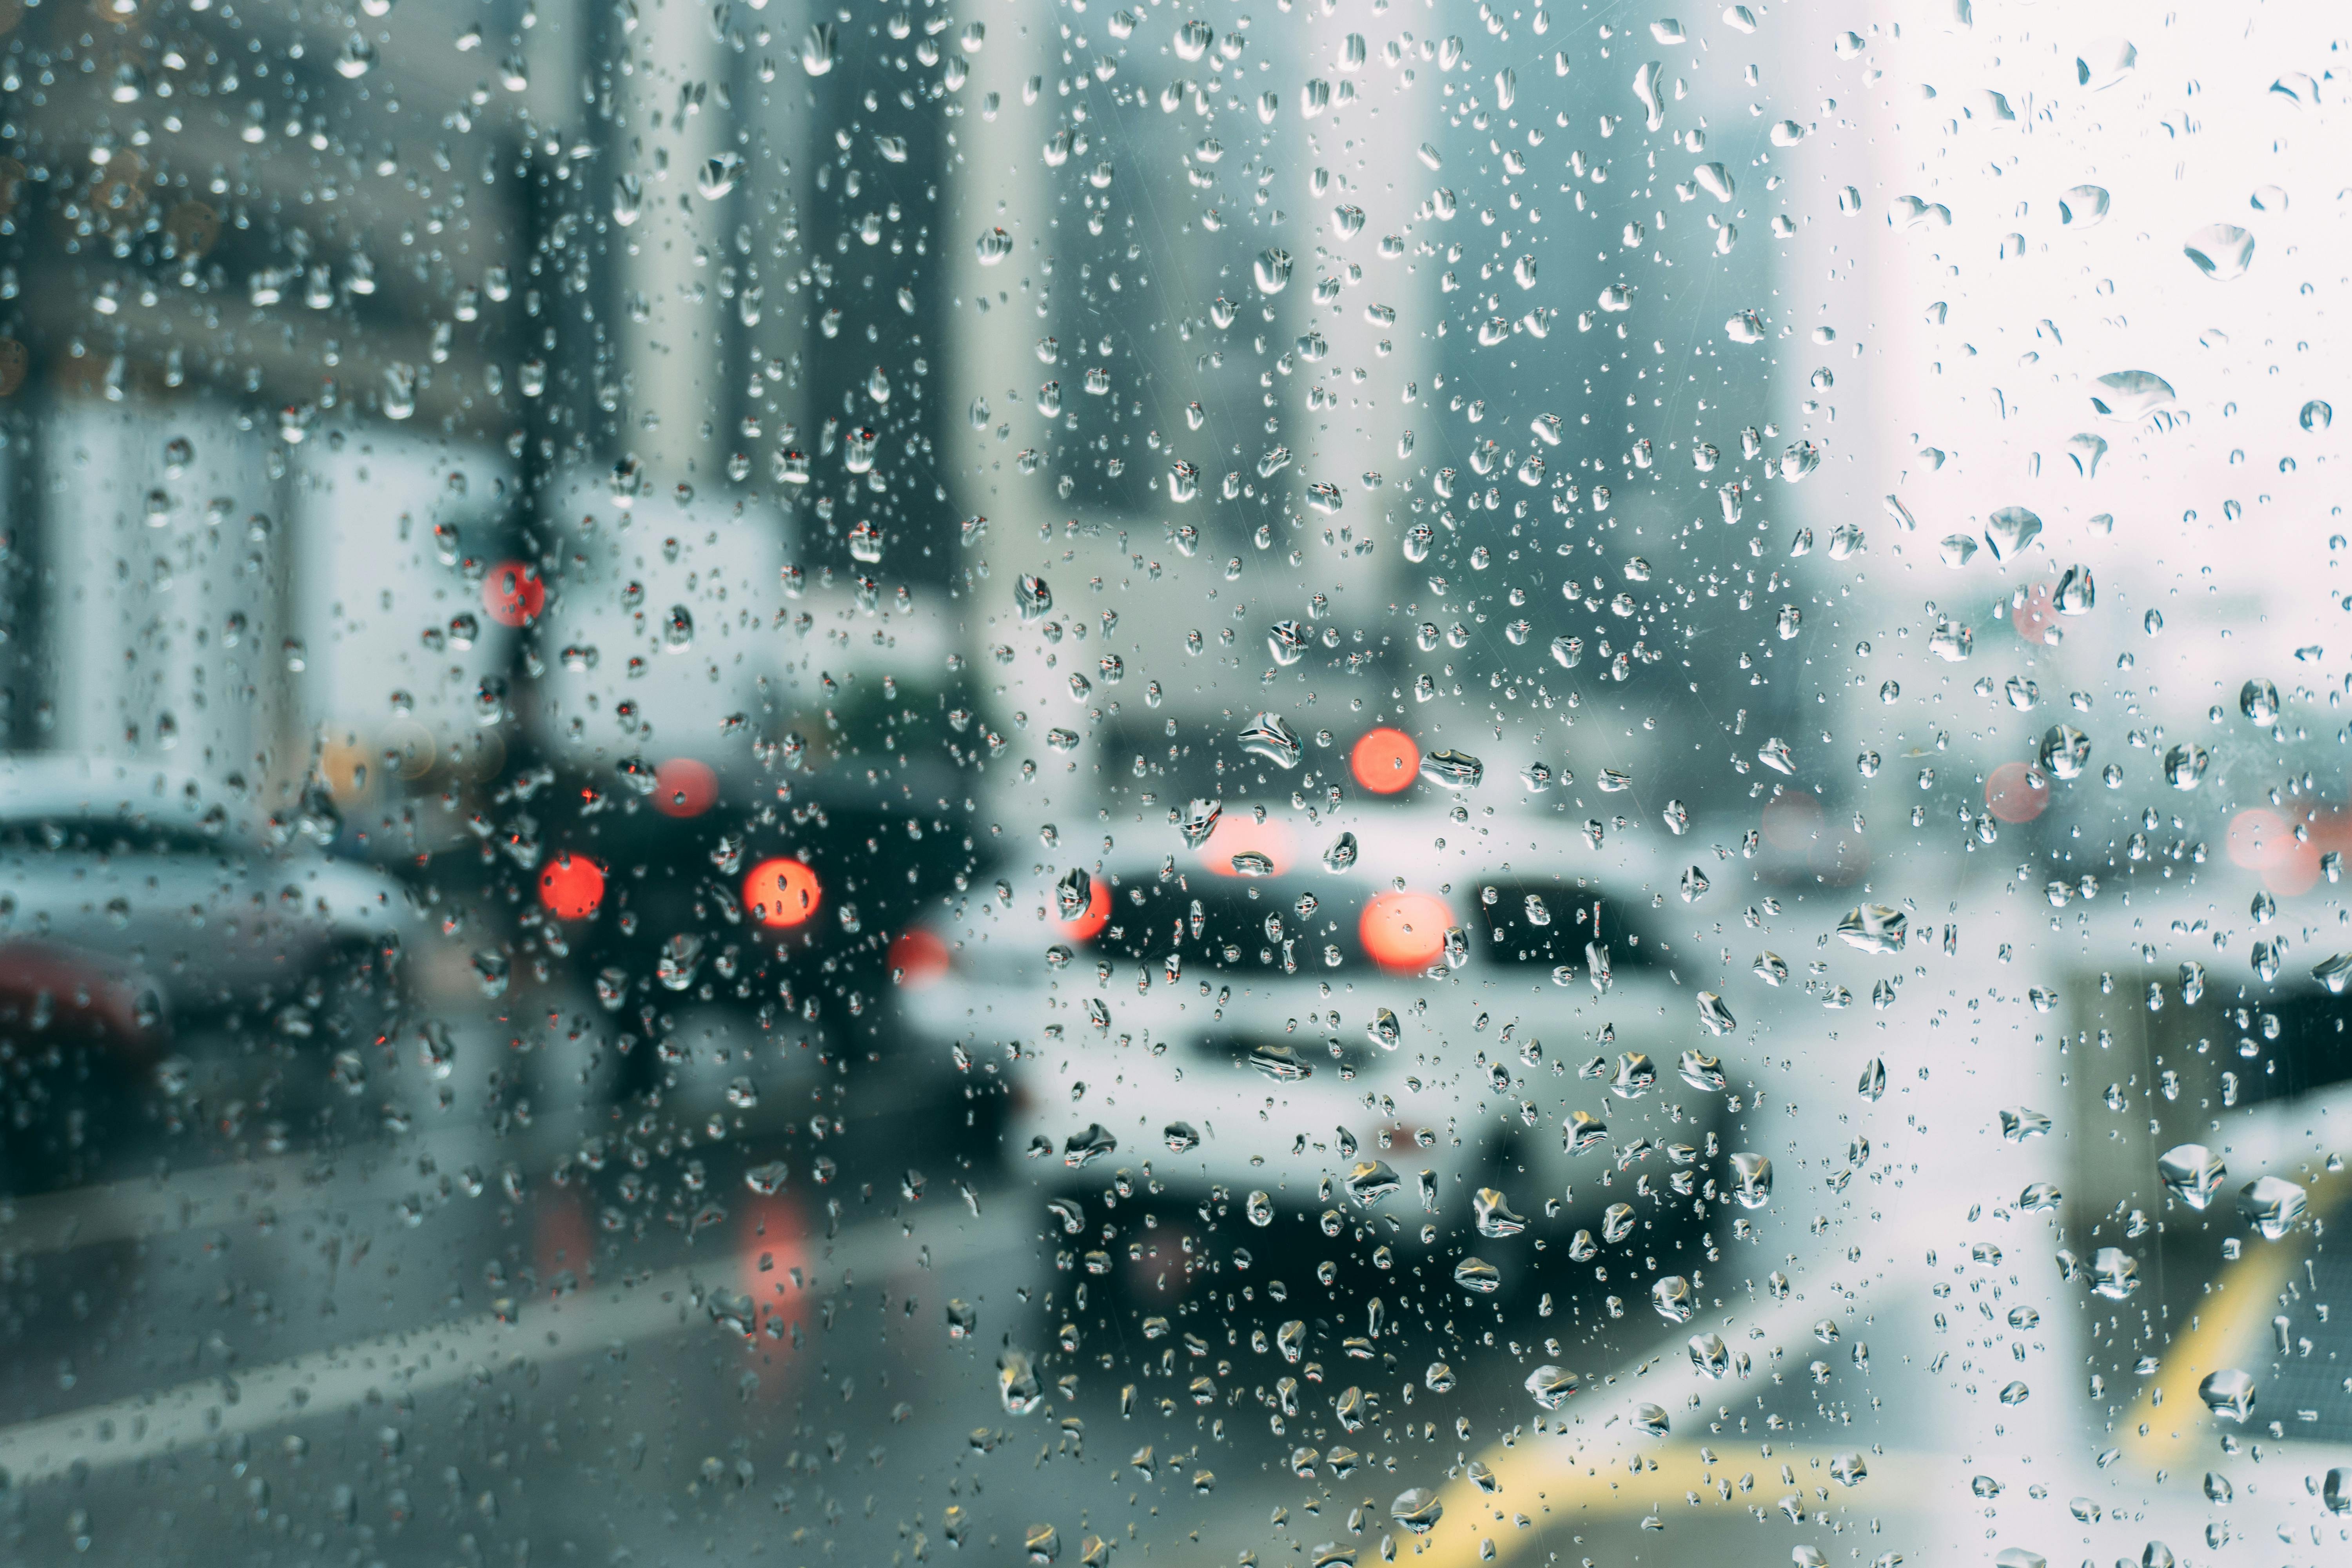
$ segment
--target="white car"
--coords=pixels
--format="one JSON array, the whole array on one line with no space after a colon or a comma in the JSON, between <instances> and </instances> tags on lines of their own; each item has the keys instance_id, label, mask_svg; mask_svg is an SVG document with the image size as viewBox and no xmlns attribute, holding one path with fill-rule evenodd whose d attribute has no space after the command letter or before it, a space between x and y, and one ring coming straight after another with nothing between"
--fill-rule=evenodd
<instances>
[{"instance_id":1,"label":"white car","mask_svg":"<svg viewBox=\"0 0 2352 1568\"><path fill-rule=\"evenodd\" d=\"M981 1079L1003 1079L1011 1101L1006 1157L1051 1194L1144 1185L1171 1207L1237 1204L1264 1224L1275 1209L1333 1211L1353 1225L1381 1215L1398 1245L1423 1247L1468 1226L1496 1237L1538 1215L1606 1236L1671 1211L1712 1210L1721 1194L1719 1130L1731 1103L1695 996L1700 976L1671 939L1638 873L1598 874L1552 855L1514 855L1435 814L1390 812L1320 822L1226 816L1196 850L1107 860L1086 869L1041 868L1022 885L977 889L961 920L937 928L951 956L945 972L907 996L906 1019Z\"/></svg>"}]
</instances>

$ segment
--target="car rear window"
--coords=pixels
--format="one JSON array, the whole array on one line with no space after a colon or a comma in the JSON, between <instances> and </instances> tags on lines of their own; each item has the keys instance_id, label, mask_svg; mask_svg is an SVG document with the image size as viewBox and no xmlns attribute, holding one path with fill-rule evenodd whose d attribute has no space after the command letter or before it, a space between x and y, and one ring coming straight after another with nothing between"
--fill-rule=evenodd
<instances>
[{"instance_id":1,"label":"car rear window","mask_svg":"<svg viewBox=\"0 0 2352 1568\"><path fill-rule=\"evenodd\" d=\"M1318 972L1359 966L1365 962L1357 931L1362 900L1360 897L1336 898L1276 879L1247 881L1192 876L1162 881L1149 874L1114 889L1108 923L1086 945L1104 956L1155 961L1181 952L1184 964L1223 971ZM1312 907L1301 912L1301 895L1314 899Z\"/></svg>"},{"instance_id":2,"label":"car rear window","mask_svg":"<svg viewBox=\"0 0 2352 1568\"><path fill-rule=\"evenodd\" d=\"M1470 905L1491 959L1496 963L1573 967L1580 973L1588 964L1587 946L1596 941L1608 947L1612 973L1664 965L1668 952L1649 932L1645 922L1627 913L1633 900L1577 879L1556 880L1489 879L1479 881Z\"/></svg>"}]
</instances>

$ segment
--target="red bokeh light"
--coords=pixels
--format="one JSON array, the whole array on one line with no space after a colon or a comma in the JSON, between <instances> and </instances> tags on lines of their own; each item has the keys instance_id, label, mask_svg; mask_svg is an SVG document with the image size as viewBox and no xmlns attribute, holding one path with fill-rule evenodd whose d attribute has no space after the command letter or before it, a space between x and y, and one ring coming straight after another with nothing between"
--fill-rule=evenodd
<instances>
[{"instance_id":1,"label":"red bokeh light","mask_svg":"<svg viewBox=\"0 0 2352 1568\"><path fill-rule=\"evenodd\" d=\"M1229 877L1240 875L1232 863L1236 855L1252 852L1264 856L1276 876L1287 871L1296 858L1296 837L1288 826L1276 818L1261 823L1250 815L1224 816L1199 853L1206 868L1217 874Z\"/></svg>"},{"instance_id":2,"label":"red bokeh light","mask_svg":"<svg viewBox=\"0 0 2352 1568\"><path fill-rule=\"evenodd\" d=\"M493 566L482 583L482 601L486 613L499 624L512 627L525 626L537 618L543 607L547 591L534 566L520 561L506 561Z\"/></svg>"},{"instance_id":3,"label":"red bokeh light","mask_svg":"<svg viewBox=\"0 0 2352 1568\"><path fill-rule=\"evenodd\" d=\"M606 887L606 875L601 865L585 856L566 851L560 852L541 870L538 893L544 907L559 919L572 921L589 919L598 911Z\"/></svg>"},{"instance_id":4,"label":"red bokeh light","mask_svg":"<svg viewBox=\"0 0 2352 1568\"><path fill-rule=\"evenodd\" d=\"M1380 894L1367 904L1360 920L1360 937L1367 954L1384 968L1399 971L1417 971L1428 967L1443 955L1444 932L1453 923L1452 912L1442 900L1425 893L1391 891Z\"/></svg>"},{"instance_id":5,"label":"red bokeh light","mask_svg":"<svg viewBox=\"0 0 2352 1568\"><path fill-rule=\"evenodd\" d=\"M717 799L719 791L717 776L709 766L692 758L673 758L661 763L656 772L655 808L664 815L677 818L691 818L708 811Z\"/></svg>"},{"instance_id":6,"label":"red bokeh light","mask_svg":"<svg viewBox=\"0 0 2352 1568\"><path fill-rule=\"evenodd\" d=\"M1996 768L1987 780L1985 795L1988 808L2000 821L2014 824L2028 822L2039 816L2049 806L2052 794L2049 780L2037 768L2021 762L2011 762Z\"/></svg>"},{"instance_id":7,"label":"red bokeh light","mask_svg":"<svg viewBox=\"0 0 2352 1568\"><path fill-rule=\"evenodd\" d=\"M2047 642L2051 632L2056 626L2059 617L2054 606L2053 586L2043 583L2030 589L2023 603L2012 608L2011 616L2014 628L2024 641L2038 645Z\"/></svg>"},{"instance_id":8,"label":"red bokeh light","mask_svg":"<svg viewBox=\"0 0 2352 1568\"><path fill-rule=\"evenodd\" d=\"M919 988L929 984L947 975L952 958L945 940L925 926L913 926L899 933L888 949L887 963L902 987Z\"/></svg>"},{"instance_id":9,"label":"red bokeh light","mask_svg":"<svg viewBox=\"0 0 2352 1568\"><path fill-rule=\"evenodd\" d=\"M2326 816L2315 817L2306 827L2307 838L2297 840L2293 824L2279 813L2261 807L2239 813L2232 820L2228 832L2227 853L2233 865L2261 872L2263 885L2274 894L2292 897L2308 891L2318 881L2320 858L2326 848L2337 847L2343 837L2339 823Z\"/></svg>"},{"instance_id":10,"label":"red bokeh light","mask_svg":"<svg viewBox=\"0 0 2352 1568\"><path fill-rule=\"evenodd\" d=\"M1415 781L1422 755L1414 738L1398 729L1380 726L1369 731L1359 740L1350 754L1350 769L1359 785L1376 794L1388 795L1402 792Z\"/></svg>"},{"instance_id":11,"label":"red bokeh light","mask_svg":"<svg viewBox=\"0 0 2352 1568\"><path fill-rule=\"evenodd\" d=\"M790 857L775 857L759 863L744 879L744 904L754 919L767 927L781 929L798 927L814 916L822 902L822 886L815 873L803 861Z\"/></svg>"},{"instance_id":12,"label":"red bokeh light","mask_svg":"<svg viewBox=\"0 0 2352 1568\"><path fill-rule=\"evenodd\" d=\"M1089 900L1087 908L1076 918L1059 922L1061 931L1071 939L1082 942L1090 940L1107 925L1110 910L1110 891L1107 880L1097 878L1091 880Z\"/></svg>"}]
</instances>

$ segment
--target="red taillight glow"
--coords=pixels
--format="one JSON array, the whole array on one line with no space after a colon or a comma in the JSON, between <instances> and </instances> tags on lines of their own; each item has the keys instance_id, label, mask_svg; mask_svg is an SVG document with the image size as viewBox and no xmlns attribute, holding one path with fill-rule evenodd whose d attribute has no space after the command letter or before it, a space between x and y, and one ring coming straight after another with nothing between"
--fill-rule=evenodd
<instances>
[{"instance_id":1,"label":"red taillight glow","mask_svg":"<svg viewBox=\"0 0 2352 1568\"><path fill-rule=\"evenodd\" d=\"M1415 781L1422 755L1415 741L1402 731L1382 726L1368 732L1357 742L1350 754L1350 769L1359 785L1376 794L1388 795L1402 792Z\"/></svg>"},{"instance_id":2,"label":"red taillight glow","mask_svg":"<svg viewBox=\"0 0 2352 1568\"><path fill-rule=\"evenodd\" d=\"M1060 929L1068 938L1082 942L1090 940L1107 925L1110 910L1110 890L1106 879L1093 879L1087 907L1076 918L1060 921Z\"/></svg>"},{"instance_id":3,"label":"red taillight glow","mask_svg":"<svg viewBox=\"0 0 2352 1568\"><path fill-rule=\"evenodd\" d=\"M486 613L499 625L519 628L535 620L544 606L546 589L534 566L520 561L507 561L495 565L483 580L482 601Z\"/></svg>"},{"instance_id":4,"label":"red taillight glow","mask_svg":"<svg viewBox=\"0 0 2352 1568\"><path fill-rule=\"evenodd\" d=\"M718 780L711 767L693 758L673 758L661 763L656 770L653 804L664 815L677 818L692 818L709 810L718 798Z\"/></svg>"},{"instance_id":5,"label":"red taillight glow","mask_svg":"<svg viewBox=\"0 0 2352 1568\"><path fill-rule=\"evenodd\" d=\"M799 927L814 916L822 903L822 887L814 872L803 862L789 857L778 857L761 862L747 876L744 885L744 904L754 919L767 927L783 929Z\"/></svg>"},{"instance_id":6,"label":"red taillight glow","mask_svg":"<svg viewBox=\"0 0 2352 1568\"><path fill-rule=\"evenodd\" d=\"M605 889L606 877L603 867L586 856L562 851L541 869L539 879L539 894L543 906L559 919L569 921L585 920L597 913Z\"/></svg>"},{"instance_id":7,"label":"red taillight glow","mask_svg":"<svg viewBox=\"0 0 2352 1568\"><path fill-rule=\"evenodd\" d=\"M1276 818L1259 823L1252 815L1241 814L1223 816L1199 852L1208 869L1227 877L1244 875L1234 866L1235 856L1261 856L1266 864L1259 874L1279 875L1288 871L1296 858L1296 836L1287 824Z\"/></svg>"},{"instance_id":8,"label":"red taillight glow","mask_svg":"<svg viewBox=\"0 0 2352 1568\"><path fill-rule=\"evenodd\" d=\"M927 927L916 926L905 930L892 942L887 960L898 984L907 989L926 986L946 976L951 965L951 954L945 941Z\"/></svg>"},{"instance_id":9,"label":"red taillight glow","mask_svg":"<svg viewBox=\"0 0 2352 1568\"><path fill-rule=\"evenodd\" d=\"M1368 955L1385 969L1417 972L1438 961L1444 951L1444 933L1453 922L1450 910L1442 900L1425 893L1391 891L1378 895L1366 905L1360 921L1360 938Z\"/></svg>"},{"instance_id":10,"label":"red taillight glow","mask_svg":"<svg viewBox=\"0 0 2352 1568\"><path fill-rule=\"evenodd\" d=\"M1986 799L1989 811L2002 822L2016 824L2031 821L2039 816L2051 802L2050 780L2036 768L2021 762L2011 762L1994 769L1986 782Z\"/></svg>"}]
</instances>

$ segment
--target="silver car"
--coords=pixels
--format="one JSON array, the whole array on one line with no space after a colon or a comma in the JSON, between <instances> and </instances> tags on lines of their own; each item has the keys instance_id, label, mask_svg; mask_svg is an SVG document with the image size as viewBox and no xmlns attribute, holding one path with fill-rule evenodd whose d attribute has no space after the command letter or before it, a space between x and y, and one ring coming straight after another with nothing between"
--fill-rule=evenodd
<instances>
[{"instance_id":1,"label":"silver car","mask_svg":"<svg viewBox=\"0 0 2352 1568\"><path fill-rule=\"evenodd\" d=\"M15 1047L0 1079L12 1130L11 1163L22 1167L39 1153L21 1142L36 1127L63 1124L40 1113L43 1100L68 1094L89 1107L79 1126L121 1112L158 1082L175 1118L209 1093L281 1127L338 1078L354 1096L366 1079L381 1031L398 1006L400 959L417 921L404 888L375 869L324 855L317 844L335 832L331 805L321 797L272 822L239 813L237 800L191 777L144 765L78 756L37 756L0 761L0 1028Z\"/></svg>"}]
</instances>

